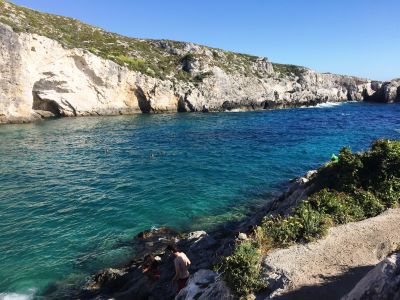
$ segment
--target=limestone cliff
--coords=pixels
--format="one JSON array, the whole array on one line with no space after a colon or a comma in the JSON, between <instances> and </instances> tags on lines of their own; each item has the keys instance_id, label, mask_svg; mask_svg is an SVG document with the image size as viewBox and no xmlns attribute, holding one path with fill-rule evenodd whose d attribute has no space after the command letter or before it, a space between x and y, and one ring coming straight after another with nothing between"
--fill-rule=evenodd
<instances>
[{"instance_id":1,"label":"limestone cliff","mask_svg":"<svg viewBox=\"0 0 400 300\"><path fill-rule=\"evenodd\" d=\"M68 18L40 13L0 0L0 123L30 121L50 116L69 116L102 115L162 112L203 111L219 111L235 109L265 109L278 107L312 105L323 102L370 99L378 102L389 94L391 99L399 99L399 89L381 83L353 77L330 74L322 74L303 67L289 65L273 64L265 58L235 53L193 44L170 41L132 39L113 34Z\"/></svg>"},{"instance_id":2,"label":"limestone cliff","mask_svg":"<svg viewBox=\"0 0 400 300\"><path fill-rule=\"evenodd\" d=\"M388 82L380 83L377 82L373 84L376 84L375 88L378 92L371 94L373 95L365 95L364 98L365 101L376 102L389 103L400 102L400 79L395 79L393 80Z\"/></svg>"}]
</instances>

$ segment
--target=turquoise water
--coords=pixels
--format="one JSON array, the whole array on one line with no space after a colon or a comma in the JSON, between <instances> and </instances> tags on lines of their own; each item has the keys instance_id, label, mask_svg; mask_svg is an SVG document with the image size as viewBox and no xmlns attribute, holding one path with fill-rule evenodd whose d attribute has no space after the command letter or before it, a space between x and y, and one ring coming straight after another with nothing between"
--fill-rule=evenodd
<instances>
[{"instance_id":1,"label":"turquoise water","mask_svg":"<svg viewBox=\"0 0 400 300\"><path fill-rule=\"evenodd\" d=\"M112 117L94 117L59 119L33 124L0 126L0 299L11 293L28 294L35 291L39 293L50 283L70 284L105 266L109 266L127 260L133 254L125 242L140 231L155 226L168 226L183 230L210 228L219 222L241 216L248 206L256 207L280 192L283 183L326 161L344 145L349 145L354 150L365 149L376 138L400 138L400 106L347 103L340 105L324 105L314 108L232 113L143 115Z\"/></svg>"}]
</instances>

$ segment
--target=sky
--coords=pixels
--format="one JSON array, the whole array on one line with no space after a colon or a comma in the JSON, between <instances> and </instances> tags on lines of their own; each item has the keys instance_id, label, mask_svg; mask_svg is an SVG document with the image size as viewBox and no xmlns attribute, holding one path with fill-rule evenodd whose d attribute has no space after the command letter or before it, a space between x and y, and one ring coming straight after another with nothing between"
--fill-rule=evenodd
<instances>
[{"instance_id":1,"label":"sky","mask_svg":"<svg viewBox=\"0 0 400 300\"><path fill-rule=\"evenodd\" d=\"M45 12L72 17L110 31L133 37L187 41L232 51L267 57L273 62L295 64L309 67L317 71L359 76L379 80L387 80L400 77L400 0L246 0L131 0L13 0L14 3Z\"/></svg>"}]
</instances>

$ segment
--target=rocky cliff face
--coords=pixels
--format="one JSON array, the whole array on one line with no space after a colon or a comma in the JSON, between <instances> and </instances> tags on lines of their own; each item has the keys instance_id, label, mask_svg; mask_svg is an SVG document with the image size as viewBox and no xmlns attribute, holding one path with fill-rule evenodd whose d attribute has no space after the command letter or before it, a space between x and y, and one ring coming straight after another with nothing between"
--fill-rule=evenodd
<instances>
[{"instance_id":1,"label":"rocky cliff face","mask_svg":"<svg viewBox=\"0 0 400 300\"><path fill-rule=\"evenodd\" d=\"M367 101L373 102L390 103L400 102L400 79L394 79L393 81L381 83L379 82L373 82L374 88L377 92L370 95L364 95L364 100Z\"/></svg>"},{"instance_id":2,"label":"rocky cliff face","mask_svg":"<svg viewBox=\"0 0 400 300\"><path fill-rule=\"evenodd\" d=\"M127 69L111 61L103 59L83 49L65 49L60 43L45 37L32 34L15 34L10 27L0 24L0 54L2 58L0 64L0 121L5 122L9 121L13 122L30 121L41 117L52 116L77 116L88 115L121 114L140 112L148 112L152 110L163 111L175 111L179 100L172 83L168 80L162 81Z\"/></svg>"},{"instance_id":3,"label":"rocky cliff face","mask_svg":"<svg viewBox=\"0 0 400 300\"><path fill-rule=\"evenodd\" d=\"M280 107L310 105L328 101L361 100L365 98L376 101L384 98L391 102L399 99L399 83L395 86L353 77L318 73L306 68L296 66L273 64L265 58L234 53L193 44L169 41L139 40L119 36L71 19L40 13L0 0L0 123L30 121L50 116L73 116L196 111L219 111L237 109L264 109Z\"/></svg>"}]
</instances>

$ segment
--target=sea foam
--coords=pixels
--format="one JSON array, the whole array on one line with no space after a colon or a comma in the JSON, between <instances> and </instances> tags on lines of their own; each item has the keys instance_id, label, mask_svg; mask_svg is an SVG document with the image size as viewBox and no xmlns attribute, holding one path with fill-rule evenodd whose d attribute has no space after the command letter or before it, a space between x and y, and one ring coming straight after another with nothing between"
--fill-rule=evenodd
<instances>
[{"instance_id":1,"label":"sea foam","mask_svg":"<svg viewBox=\"0 0 400 300\"><path fill-rule=\"evenodd\" d=\"M0 293L0 300L29 300L33 299L34 294L36 291L36 289L30 289L27 291L29 292L24 294L20 293Z\"/></svg>"},{"instance_id":2,"label":"sea foam","mask_svg":"<svg viewBox=\"0 0 400 300\"><path fill-rule=\"evenodd\" d=\"M327 102L325 103L321 103L316 105L315 107L320 108L328 108L338 106L343 104L343 102Z\"/></svg>"}]
</instances>

